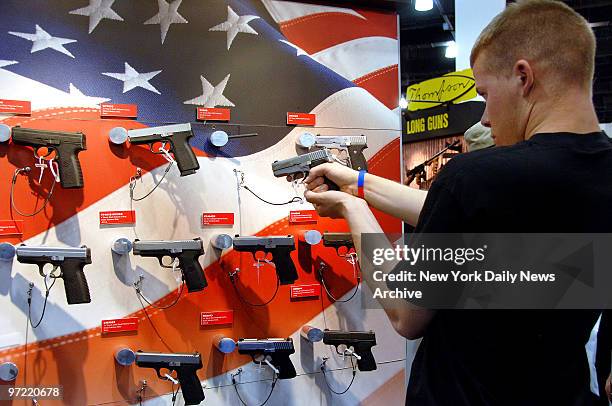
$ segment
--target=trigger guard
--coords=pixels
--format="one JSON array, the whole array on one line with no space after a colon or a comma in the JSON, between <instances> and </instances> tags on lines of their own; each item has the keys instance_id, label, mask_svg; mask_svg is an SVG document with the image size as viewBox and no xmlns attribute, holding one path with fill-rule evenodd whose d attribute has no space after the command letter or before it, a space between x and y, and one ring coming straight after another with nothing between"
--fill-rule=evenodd
<instances>
[{"instance_id":1,"label":"trigger guard","mask_svg":"<svg viewBox=\"0 0 612 406\"><path fill-rule=\"evenodd\" d=\"M153 149L154 143L149 144L149 148L151 153L160 155L164 155L166 153L170 153L170 150L166 149L166 147L168 143L167 141L157 141L161 143L161 150L162 148L165 152L165 153L161 151L157 151Z\"/></svg>"},{"instance_id":2,"label":"trigger guard","mask_svg":"<svg viewBox=\"0 0 612 406\"><path fill-rule=\"evenodd\" d=\"M34 158L38 160L39 158L45 159L53 154L55 151L54 149L50 147L45 147L41 146L35 149L34 150ZM47 148L48 152L46 155L40 155L39 156L38 151L43 148Z\"/></svg>"},{"instance_id":3,"label":"trigger guard","mask_svg":"<svg viewBox=\"0 0 612 406\"><path fill-rule=\"evenodd\" d=\"M157 259L161 267L167 269L173 269L174 267L173 265L176 260L174 257L166 256L164 256ZM170 265L168 265L164 264L163 259L163 258L167 257L172 258L172 261Z\"/></svg>"}]
</instances>

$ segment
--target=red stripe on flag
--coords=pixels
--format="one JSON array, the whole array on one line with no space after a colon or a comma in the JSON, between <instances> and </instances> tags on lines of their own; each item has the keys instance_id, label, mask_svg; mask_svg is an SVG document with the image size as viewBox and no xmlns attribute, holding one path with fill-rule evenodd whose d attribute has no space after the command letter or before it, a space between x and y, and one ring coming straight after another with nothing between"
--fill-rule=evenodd
<instances>
[{"instance_id":1,"label":"red stripe on flag","mask_svg":"<svg viewBox=\"0 0 612 406\"><path fill-rule=\"evenodd\" d=\"M369 92L386 106L390 109L394 109L398 106L399 102L398 75L398 65L393 65L370 73L355 80L354 83L363 88Z\"/></svg>"},{"instance_id":2,"label":"red stripe on flag","mask_svg":"<svg viewBox=\"0 0 612 406\"><path fill-rule=\"evenodd\" d=\"M367 19L363 19L353 15L341 13L321 13L309 15L284 22L280 24L281 31L290 42L311 54L345 42L360 38L377 36L397 39L397 19L395 14L388 14L377 12L358 11Z\"/></svg>"}]
</instances>

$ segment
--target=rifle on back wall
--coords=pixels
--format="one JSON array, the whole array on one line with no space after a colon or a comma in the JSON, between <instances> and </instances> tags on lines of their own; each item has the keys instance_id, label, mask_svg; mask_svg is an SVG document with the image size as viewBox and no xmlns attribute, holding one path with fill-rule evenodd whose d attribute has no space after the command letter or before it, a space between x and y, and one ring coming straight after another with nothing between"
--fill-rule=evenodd
<instances>
[{"instance_id":1,"label":"rifle on back wall","mask_svg":"<svg viewBox=\"0 0 612 406\"><path fill-rule=\"evenodd\" d=\"M409 185L416 178L418 186L420 186L428 180L427 178L426 169L429 166L449 150L454 151L458 153L462 152L460 142L460 140L456 140L451 143L446 143L445 147L423 162L417 165L411 169L406 173L406 185Z\"/></svg>"}]
</instances>

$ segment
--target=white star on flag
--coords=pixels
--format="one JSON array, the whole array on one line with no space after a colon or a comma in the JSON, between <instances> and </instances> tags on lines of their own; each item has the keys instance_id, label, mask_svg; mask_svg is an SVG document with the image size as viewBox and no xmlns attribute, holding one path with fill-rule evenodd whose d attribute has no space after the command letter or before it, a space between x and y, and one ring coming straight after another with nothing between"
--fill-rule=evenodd
<instances>
[{"instance_id":1,"label":"white star on flag","mask_svg":"<svg viewBox=\"0 0 612 406\"><path fill-rule=\"evenodd\" d=\"M53 49L73 58L75 57L62 45L77 42L76 40L57 37L54 37L49 34L38 25L35 25L36 32L33 34L17 32L9 32L9 34L26 39L33 42L31 53L37 52L49 48Z\"/></svg>"},{"instance_id":2,"label":"white star on flag","mask_svg":"<svg viewBox=\"0 0 612 406\"><path fill-rule=\"evenodd\" d=\"M306 56L310 57L310 55L305 51L301 48L294 44L286 40L278 40L281 42L293 48L297 51L297 56Z\"/></svg>"},{"instance_id":3,"label":"white star on flag","mask_svg":"<svg viewBox=\"0 0 612 406\"><path fill-rule=\"evenodd\" d=\"M120 80L124 82L123 93L125 93L137 87L140 87L158 94L162 94L148 82L157 75L162 72L162 70L145 73L139 73L126 62L125 63L125 73L101 73L104 75Z\"/></svg>"},{"instance_id":4,"label":"white star on flag","mask_svg":"<svg viewBox=\"0 0 612 406\"><path fill-rule=\"evenodd\" d=\"M258 35L257 31L248 25L249 22L260 17L252 15L248 15L240 16L234 12L230 6L228 6L228 20L209 29L209 31L223 31L227 32L227 49L229 50L238 33L245 33Z\"/></svg>"},{"instance_id":5,"label":"white star on flag","mask_svg":"<svg viewBox=\"0 0 612 406\"><path fill-rule=\"evenodd\" d=\"M188 104L197 105L210 108L213 108L217 106L230 107L234 107L235 105L223 95L225 89L230 77L229 73L218 85L213 87L209 81L202 76L200 77L202 82L203 94L193 99L184 102L184 104Z\"/></svg>"},{"instance_id":6,"label":"white star on flag","mask_svg":"<svg viewBox=\"0 0 612 406\"><path fill-rule=\"evenodd\" d=\"M146 24L159 24L161 31L161 42L163 44L171 24L176 23L189 23L186 19L178 13L178 9L182 1L183 0L176 0L169 4L164 0L158 0L158 4L159 10L158 14L143 23Z\"/></svg>"},{"instance_id":7,"label":"white star on flag","mask_svg":"<svg viewBox=\"0 0 612 406\"><path fill-rule=\"evenodd\" d=\"M87 96L80 91L80 90L70 82L69 87L69 92L71 99L73 99L76 105L98 105L102 103L106 102L110 100L109 98L96 97L92 96Z\"/></svg>"},{"instance_id":8,"label":"white star on flag","mask_svg":"<svg viewBox=\"0 0 612 406\"><path fill-rule=\"evenodd\" d=\"M111 8L115 0L89 0L89 6L70 11L69 14L80 15L89 17L89 33L90 35L100 22L103 19L108 19L120 21L124 21L122 17L120 16Z\"/></svg>"},{"instance_id":9,"label":"white star on flag","mask_svg":"<svg viewBox=\"0 0 612 406\"><path fill-rule=\"evenodd\" d=\"M0 68L2 68L8 66L13 65L18 63L18 61L12 60L13 61L5 60L0 60Z\"/></svg>"}]
</instances>

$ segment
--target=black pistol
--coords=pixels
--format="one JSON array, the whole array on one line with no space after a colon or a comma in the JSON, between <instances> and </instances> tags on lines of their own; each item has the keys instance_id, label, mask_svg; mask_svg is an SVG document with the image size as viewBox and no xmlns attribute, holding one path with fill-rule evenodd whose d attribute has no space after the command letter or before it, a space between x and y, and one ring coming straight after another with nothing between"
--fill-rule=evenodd
<instances>
[{"instance_id":1,"label":"black pistol","mask_svg":"<svg viewBox=\"0 0 612 406\"><path fill-rule=\"evenodd\" d=\"M263 237L251 236L244 236L242 237L237 235L233 240L233 247L235 251L242 252L250 252L254 255L258 252L272 253L272 258L280 284L285 285L294 283L298 278L297 270L289 254L295 250L295 241L293 235L283 236L267 236Z\"/></svg>"},{"instance_id":2,"label":"black pistol","mask_svg":"<svg viewBox=\"0 0 612 406\"><path fill-rule=\"evenodd\" d=\"M298 174L305 178L312 168L325 163L335 162L336 160L331 152L327 148L304 154L291 158L279 161L274 161L272 164L273 173L275 177L284 177L288 176L294 179ZM328 179L325 179L325 184L327 184L330 190L339 190L339 187L334 183Z\"/></svg>"},{"instance_id":3,"label":"black pistol","mask_svg":"<svg viewBox=\"0 0 612 406\"><path fill-rule=\"evenodd\" d=\"M339 233L331 232L324 232L322 238L324 247L331 247L335 248L339 256L340 254L340 248L345 247L347 252L354 248L354 242L353 244L352 234L347 232L337 232Z\"/></svg>"},{"instance_id":4,"label":"black pistol","mask_svg":"<svg viewBox=\"0 0 612 406\"><path fill-rule=\"evenodd\" d=\"M165 380L169 380L168 377L160 375L161 368L176 372L186 405L199 405L205 398L202 386L196 372L203 367L201 356L198 352L192 353L158 353L137 351L135 354L136 357L135 362L138 367L151 368L155 369L159 378Z\"/></svg>"},{"instance_id":5,"label":"black pistol","mask_svg":"<svg viewBox=\"0 0 612 406\"><path fill-rule=\"evenodd\" d=\"M243 338L237 342L238 352L242 354L250 355L254 362L268 362L272 364L276 370L279 379L288 379L296 377L296 371L292 362L289 356L295 352L294 346L292 338L245 339Z\"/></svg>"},{"instance_id":6,"label":"black pistol","mask_svg":"<svg viewBox=\"0 0 612 406\"><path fill-rule=\"evenodd\" d=\"M371 371L377 369L376 362L370 349L377 344L374 331L349 331L329 330L325 329L323 333L323 340L324 344L335 346L338 352L338 345L343 345L347 347L345 354L353 356L357 359L357 365L360 371Z\"/></svg>"},{"instance_id":7,"label":"black pistol","mask_svg":"<svg viewBox=\"0 0 612 406\"><path fill-rule=\"evenodd\" d=\"M43 267L47 264L51 264L55 268L51 272L51 277L61 277L64 282L66 298L68 304L79 304L91 302L90 294L86 278L84 274L84 266L92 263L90 249L85 246L79 248L65 247L30 246L22 245L16 248L16 254L18 262L26 264L34 264L38 265L40 274L44 277ZM54 274L57 267L61 271L59 275L55 276Z\"/></svg>"},{"instance_id":8,"label":"black pistol","mask_svg":"<svg viewBox=\"0 0 612 406\"><path fill-rule=\"evenodd\" d=\"M37 156L38 149L45 148L55 152L57 157L59 170L60 182L63 188L83 188L83 176L78 156L81 151L86 150L86 136L82 133L76 133L30 129L17 126L12 128L12 140L15 144L33 147Z\"/></svg>"},{"instance_id":9,"label":"black pistol","mask_svg":"<svg viewBox=\"0 0 612 406\"><path fill-rule=\"evenodd\" d=\"M141 241L137 239L133 242L133 254L145 257L156 257L161 267L170 269L174 268L172 264L164 264L163 257L169 257L173 260L178 259L178 267L181 271L189 293L200 291L208 286L204 272L199 262L199 257L204 254L203 243L200 237L192 240L170 241L159 240L155 241Z\"/></svg>"},{"instance_id":10,"label":"black pistol","mask_svg":"<svg viewBox=\"0 0 612 406\"><path fill-rule=\"evenodd\" d=\"M168 152L172 153L179 169L181 177L193 174L199 169L199 164L196 156L189 143L190 139L194 136L191 127L190 123L163 126L129 130L128 135L130 144L137 145L148 144L151 151L156 154L160 154L164 152L153 151L153 145L158 142L162 144L162 148L167 149Z\"/></svg>"}]
</instances>

